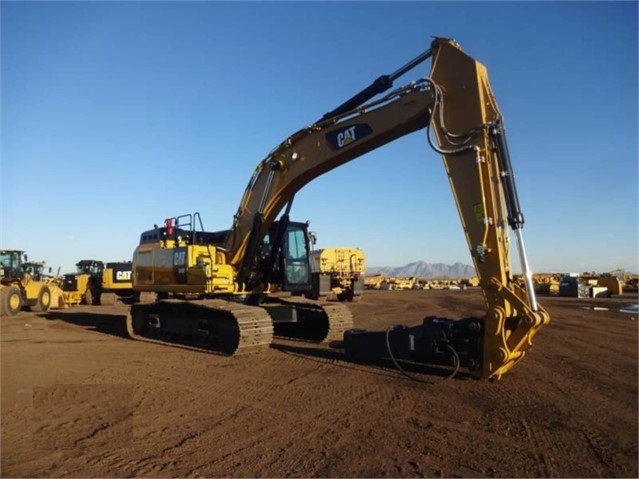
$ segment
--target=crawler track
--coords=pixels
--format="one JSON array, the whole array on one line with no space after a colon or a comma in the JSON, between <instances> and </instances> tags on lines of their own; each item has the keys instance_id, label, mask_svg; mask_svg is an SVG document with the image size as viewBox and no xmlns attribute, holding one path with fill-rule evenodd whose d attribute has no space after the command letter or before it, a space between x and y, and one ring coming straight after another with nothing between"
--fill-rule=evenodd
<instances>
[{"instance_id":1,"label":"crawler track","mask_svg":"<svg viewBox=\"0 0 639 479\"><path fill-rule=\"evenodd\" d=\"M160 344L181 347L186 349L228 355L235 355L262 350L270 346L273 336L273 325L270 317L263 308L222 300L198 300L186 301L169 299L150 304L136 304L132 306L126 320L128 334L133 339Z\"/></svg>"},{"instance_id":2,"label":"crawler track","mask_svg":"<svg viewBox=\"0 0 639 479\"><path fill-rule=\"evenodd\" d=\"M353 327L353 317L348 307L339 303L323 303L298 297L273 298L262 306L253 306L231 301L216 299L187 301L170 299L147 304L139 303L132 306L127 317L126 323L129 336L134 339L153 343L230 356L267 349L272 342L274 335L283 338L320 343L342 340L344 331ZM295 310L296 322L278 322L269 313L269 306L286 306Z\"/></svg>"},{"instance_id":3,"label":"crawler track","mask_svg":"<svg viewBox=\"0 0 639 479\"><path fill-rule=\"evenodd\" d=\"M278 298L277 303L295 307L298 315L298 322L290 324L284 323L275 325L275 335L286 338L318 342L329 342L343 339L343 333L348 329L353 328L353 320L352 313L346 305L338 303L320 302L296 296Z\"/></svg>"}]
</instances>

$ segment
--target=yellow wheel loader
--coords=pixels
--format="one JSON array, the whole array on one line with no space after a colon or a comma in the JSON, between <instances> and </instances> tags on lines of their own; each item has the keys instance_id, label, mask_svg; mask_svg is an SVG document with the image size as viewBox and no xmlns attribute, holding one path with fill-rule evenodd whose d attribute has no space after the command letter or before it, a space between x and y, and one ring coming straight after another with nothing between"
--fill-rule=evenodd
<instances>
[{"instance_id":1,"label":"yellow wheel loader","mask_svg":"<svg viewBox=\"0 0 639 479\"><path fill-rule=\"evenodd\" d=\"M63 279L62 288L64 292L66 302L71 305L86 304L93 305L95 300L94 287L96 277L100 277L103 266L102 261L92 260L80 260L76 265L76 272L64 274Z\"/></svg>"},{"instance_id":2,"label":"yellow wheel loader","mask_svg":"<svg viewBox=\"0 0 639 479\"><path fill-rule=\"evenodd\" d=\"M25 262L23 266L25 270L34 280L43 282L45 284L50 288L51 298L49 309L63 309L68 307L64 297L64 293L61 287L61 280L57 277L52 275L52 267L46 267L46 262L42 261L40 262Z\"/></svg>"},{"instance_id":3,"label":"yellow wheel loader","mask_svg":"<svg viewBox=\"0 0 639 479\"><path fill-rule=\"evenodd\" d=\"M52 296L50 286L43 281L34 278L24 266L29 257L21 250L0 249L0 315L3 317L15 315L23 309L29 309L34 312L46 312L50 307Z\"/></svg>"},{"instance_id":4,"label":"yellow wheel loader","mask_svg":"<svg viewBox=\"0 0 639 479\"><path fill-rule=\"evenodd\" d=\"M85 304L89 305L112 304L129 300L134 301L139 295L133 291L131 279L131 262L114 262L106 263L96 260L86 259L79 261L76 265L77 270L75 273L65 274L63 278L63 288L66 301L70 304Z\"/></svg>"}]
</instances>

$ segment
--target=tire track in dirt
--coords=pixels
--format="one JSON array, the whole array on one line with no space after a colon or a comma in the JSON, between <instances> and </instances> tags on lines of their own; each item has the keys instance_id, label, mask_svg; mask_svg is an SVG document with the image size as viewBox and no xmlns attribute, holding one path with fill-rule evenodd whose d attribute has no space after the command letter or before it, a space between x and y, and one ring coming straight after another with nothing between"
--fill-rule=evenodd
<instances>
[{"instance_id":1,"label":"tire track in dirt","mask_svg":"<svg viewBox=\"0 0 639 479\"><path fill-rule=\"evenodd\" d=\"M354 404L376 402L388 403L399 395L385 384L371 386L366 384L334 382L330 364L318 365L314 362L309 362L313 369L309 371L307 366L308 360L300 360L306 365L297 371L304 373L283 384L274 384L252 378L229 387L229 382L210 384L199 393L218 407L240 404L244 407L244 415L254 415L255 424L265 424L264 417L272 418L268 427L256 428L250 433L255 439L244 445L242 438L234 437L232 443L239 446L226 452L223 445L220 453L186 472L213 473L231 466L235 457L251 448L257 448L260 443L277 443L283 431L301 431L292 435L292 443L286 442L280 446L285 451L297 441L306 441L316 434L307 432L317 430L317 422L334 424L345 412L352 411ZM285 454L273 455L265 451L259 462L260 466L285 472L295 465L299 458ZM217 430L213 432L198 427L197 436L193 436L190 449L185 442L181 449L188 449L191 457L201 441L206 445L216 444L224 434ZM319 375L330 380L319 385L314 385ZM253 469L247 466L246 474L258 474L260 469ZM248 427L244 419L235 428ZM158 455L158 461L165 451ZM212 431L218 426L210 426Z\"/></svg>"},{"instance_id":2,"label":"tire track in dirt","mask_svg":"<svg viewBox=\"0 0 639 479\"><path fill-rule=\"evenodd\" d=\"M296 375L287 374L286 383L281 380L275 382L250 376L242 381L233 380L233 371L226 371L222 380L212 381L207 378L200 378L199 384L191 383L188 392L191 397L206 398L207 404L215 404L216 409L239 404L250 405L258 411L260 416L277 414L288 419L283 421L289 427L299 421L299 415L292 414L284 408L282 412L276 400L269 400L270 396L279 388L283 386L293 391L299 387L294 384L299 380L314 374L317 364L299 357L300 367L294 368ZM181 384L168 384L161 371L156 374L132 374L128 371L103 369L89 377L86 382L119 382L124 380L129 384L137 384L134 411L147 410L142 421L155 424L162 419L162 410L167 407L171 400L183 393ZM153 455L145 457L133 464L128 463L125 472L138 474L157 473L174 466L163 461L163 457L171 454L174 449L189 450L197 447L199 437L207 434L206 429L197 428L195 432L185 432L184 428L177 428L173 425L161 428L153 426L140 431L137 425L135 433L137 443L142 437L154 444ZM99 455L89 461L89 465L102 471L122 468L123 464L117 464L118 456ZM244 447L228 452L229 457L256 445L251 443ZM265 441L273 440L277 432L266 434ZM308 420L302 422L303 427L309 427ZM150 464L155 464L154 468L150 470ZM225 462L223 457L217 461Z\"/></svg>"},{"instance_id":3,"label":"tire track in dirt","mask_svg":"<svg viewBox=\"0 0 639 479\"><path fill-rule=\"evenodd\" d=\"M557 437L549 437L549 434L544 429L536 427L531 427L526 419L522 419L521 422L525 430L528 441L533 447L532 452L541 466L539 477L556 477L556 472L559 466L557 454L562 452L556 442Z\"/></svg>"},{"instance_id":4,"label":"tire track in dirt","mask_svg":"<svg viewBox=\"0 0 639 479\"><path fill-rule=\"evenodd\" d=\"M258 409L242 405L208 417L201 417L199 423L189 435L181 437L175 433L167 446L161 449L156 448L153 454L144 458L144 462L148 461L155 464L171 464L171 473L178 476L199 474L207 477L228 476L231 470L232 475L238 477L256 477L274 462L277 462L278 451L286 451L293 445L293 439L282 435L282 429L288 430L292 427L310 427L307 423L298 424L285 415L273 414L269 416L270 424L264 421L264 413ZM136 470L140 474L145 474L147 470L143 468Z\"/></svg>"},{"instance_id":5,"label":"tire track in dirt","mask_svg":"<svg viewBox=\"0 0 639 479\"><path fill-rule=\"evenodd\" d=\"M497 388L485 389L483 398L479 399L473 390L470 396L494 405L486 408L488 413L498 418L496 424L509 424L508 436L512 438L525 438L524 446L538 459L540 468L534 472L539 477L552 477L570 475L574 477L585 477L596 471L597 475L608 476L613 475L615 469L610 467L612 462L609 458L614 450L619 449L630 453L628 446L621 444L613 446L603 431L595 431L589 424L584 422L580 417L597 417L603 411L609 411L614 418L612 422L623 427L637 427L623 418L628 416L622 408L615 413L616 405L583 384L563 381L544 397L539 397L533 386L526 381L517 381L517 384L508 385L504 384ZM521 424L521 430L517 429L517 424Z\"/></svg>"},{"instance_id":6,"label":"tire track in dirt","mask_svg":"<svg viewBox=\"0 0 639 479\"><path fill-rule=\"evenodd\" d=\"M216 444L205 437L211 432L217 431L218 427L243 412L244 407L234 407L221 415L217 415L212 422L206 415L202 416L198 422L190 422L186 424L181 424L173 419L160 428L154 427L150 432L142 434L136 434L136 439L129 448L115 446L106 450L102 449L98 452L90 451L86 460L86 466L98 477L115 474L116 477L153 476L160 474L176 477L183 475L177 471L184 470L183 462L185 457L190 461L192 456L199 453L210 455L210 446Z\"/></svg>"},{"instance_id":7,"label":"tire track in dirt","mask_svg":"<svg viewBox=\"0 0 639 479\"><path fill-rule=\"evenodd\" d=\"M600 460L606 475L612 478L612 467L616 464L619 457L619 453L616 447L598 432L589 427L585 427L584 434L592 450Z\"/></svg>"},{"instance_id":8,"label":"tire track in dirt","mask_svg":"<svg viewBox=\"0 0 639 479\"><path fill-rule=\"evenodd\" d=\"M79 449L87 447L99 447L107 444L116 437L121 444L131 440L131 421L133 410L128 400L132 395L133 389L128 386L100 385L70 385L61 384L48 387L35 388L33 394L33 428L32 433L34 449L41 450Z\"/></svg>"}]
</instances>

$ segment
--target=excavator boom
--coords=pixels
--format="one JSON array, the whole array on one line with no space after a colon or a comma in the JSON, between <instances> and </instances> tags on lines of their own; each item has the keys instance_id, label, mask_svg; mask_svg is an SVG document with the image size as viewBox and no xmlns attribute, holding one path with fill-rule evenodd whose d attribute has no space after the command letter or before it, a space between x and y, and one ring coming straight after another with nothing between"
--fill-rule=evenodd
<instances>
[{"instance_id":1,"label":"excavator boom","mask_svg":"<svg viewBox=\"0 0 639 479\"><path fill-rule=\"evenodd\" d=\"M247 250L252 234L262 237L282 209L303 186L325 173L401 137L425 127L429 120L429 107L433 102L433 94L425 80L395 90L380 100L367 105L366 109L349 112L314 124L296 133L283 142L258 165L247 186L234 219L234 224L224 244L229 264L240 265L243 259L252 256ZM261 229L255 229L255 217L260 217L262 224Z\"/></svg>"}]
</instances>

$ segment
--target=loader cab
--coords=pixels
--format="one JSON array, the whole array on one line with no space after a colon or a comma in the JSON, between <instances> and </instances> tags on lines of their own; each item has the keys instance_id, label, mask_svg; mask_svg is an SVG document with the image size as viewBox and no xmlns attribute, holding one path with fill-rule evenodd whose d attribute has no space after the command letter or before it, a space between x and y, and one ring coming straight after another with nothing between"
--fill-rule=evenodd
<instances>
[{"instance_id":1,"label":"loader cab","mask_svg":"<svg viewBox=\"0 0 639 479\"><path fill-rule=\"evenodd\" d=\"M94 288L102 284L102 272L104 268L104 263L96 260L80 260L76 265L76 273L65 274L63 278L63 285L62 289L65 291L77 291L82 290L83 293L87 286Z\"/></svg>"},{"instance_id":2,"label":"loader cab","mask_svg":"<svg viewBox=\"0 0 639 479\"><path fill-rule=\"evenodd\" d=\"M0 250L0 279L10 281L18 280L22 278L23 272L23 256L24 252L19 250ZM28 260L27 259L26 255L24 255L24 261Z\"/></svg>"},{"instance_id":3,"label":"loader cab","mask_svg":"<svg viewBox=\"0 0 639 479\"><path fill-rule=\"evenodd\" d=\"M24 271L30 275L33 280L38 281L43 281L46 274L52 272L52 267L45 268L44 263L28 262L24 264Z\"/></svg>"},{"instance_id":4,"label":"loader cab","mask_svg":"<svg viewBox=\"0 0 639 479\"><path fill-rule=\"evenodd\" d=\"M76 264L77 274L101 275L104 268L103 262L94 260L82 260Z\"/></svg>"}]
</instances>

